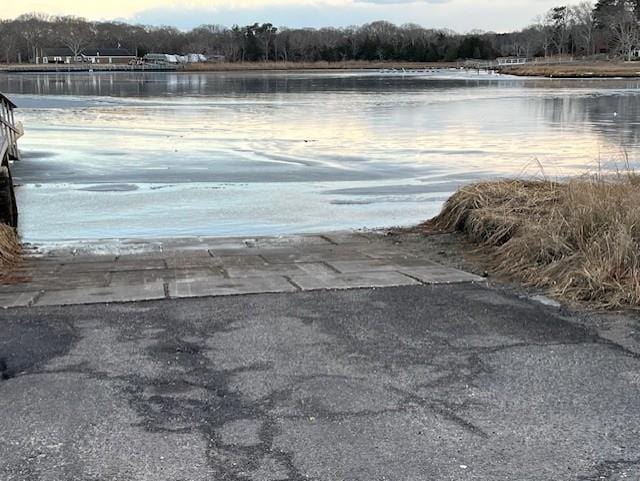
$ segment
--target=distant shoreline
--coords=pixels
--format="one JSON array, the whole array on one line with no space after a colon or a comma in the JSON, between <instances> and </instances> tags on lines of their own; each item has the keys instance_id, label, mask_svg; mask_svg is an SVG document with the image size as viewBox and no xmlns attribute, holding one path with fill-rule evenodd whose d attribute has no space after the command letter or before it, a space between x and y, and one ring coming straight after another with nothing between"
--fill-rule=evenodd
<instances>
[{"instance_id":1,"label":"distant shoreline","mask_svg":"<svg viewBox=\"0 0 640 481\"><path fill-rule=\"evenodd\" d=\"M223 73L262 72L329 71L355 71L359 70L400 71L421 71L455 69L475 69L461 61L453 62L356 61L327 62L238 62L198 63L176 66L101 64L18 64L0 65L0 73L56 73L93 72L176 72L201 73L216 72ZM621 78L640 78L640 62L594 61L569 61L558 63L529 63L521 65L496 67L495 70L501 74L523 77L534 77L574 79Z\"/></svg>"},{"instance_id":2,"label":"distant shoreline","mask_svg":"<svg viewBox=\"0 0 640 481\"><path fill-rule=\"evenodd\" d=\"M58 73L97 72L175 72L177 68L166 66L152 66L148 65L143 68L138 65L116 64L8 64L0 65L0 74L5 73Z\"/></svg>"},{"instance_id":3,"label":"distant shoreline","mask_svg":"<svg viewBox=\"0 0 640 481\"><path fill-rule=\"evenodd\" d=\"M233 63L229 62L215 63L189 64L183 67L179 67L178 71L198 72L259 71L289 71L312 70L388 70L393 69L400 70L404 69L408 70L462 68L463 62L414 62L392 61L345 61L343 62L245 62Z\"/></svg>"},{"instance_id":4,"label":"distant shoreline","mask_svg":"<svg viewBox=\"0 0 640 481\"><path fill-rule=\"evenodd\" d=\"M173 66L139 66L108 64L19 64L0 65L0 73L55 73L92 72L248 72L330 70L427 70L457 68L462 68L463 62L392 62L347 61L343 62L251 62L233 63L229 62L192 64Z\"/></svg>"}]
</instances>

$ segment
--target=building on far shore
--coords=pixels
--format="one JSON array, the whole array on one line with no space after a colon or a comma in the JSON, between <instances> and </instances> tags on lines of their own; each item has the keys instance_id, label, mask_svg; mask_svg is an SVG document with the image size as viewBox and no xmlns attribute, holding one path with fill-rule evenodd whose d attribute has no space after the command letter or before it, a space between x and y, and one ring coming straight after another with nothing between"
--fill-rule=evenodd
<instances>
[{"instance_id":1,"label":"building on far shore","mask_svg":"<svg viewBox=\"0 0 640 481\"><path fill-rule=\"evenodd\" d=\"M62 48L44 48L41 52L41 56L36 57L36 63L49 64L64 64L81 63L104 64L128 64L135 60L136 56L124 48L111 48L85 49L81 51L80 55L76 56L69 48L64 47Z\"/></svg>"},{"instance_id":2,"label":"building on far shore","mask_svg":"<svg viewBox=\"0 0 640 481\"><path fill-rule=\"evenodd\" d=\"M143 61L147 63L165 65L171 65L191 63L199 63L207 61L207 57L201 54L195 54L179 55L175 54L153 53L149 53L144 56Z\"/></svg>"},{"instance_id":3,"label":"building on far shore","mask_svg":"<svg viewBox=\"0 0 640 481\"><path fill-rule=\"evenodd\" d=\"M523 65L527 63L528 63L528 59L524 57L501 57L496 59L499 66L500 66Z\"/></svg>"},{"instance_id":4,"label":"building on far shore","mask_svg":"<svg viewBox=\"0 0 640 481\"><path fill-rule=\"evenodd\" d=\"M202 63L206 62L212 58L208 58L202 54L198 54L192 53L188 55L188 62L191 63Z\"/></svg>"},{"instance_id":5,"label":"building on far shore","mask_svg":"<svg viewBox=\"0 0 640 481\"><path fill-rule=\"evenodd\" d=\"M168 54L152 53L148 53L143 57L144 63L159 64L167 64L174 65L178 64L178 59L176 55Z\"/></svg>"}]
</instances>

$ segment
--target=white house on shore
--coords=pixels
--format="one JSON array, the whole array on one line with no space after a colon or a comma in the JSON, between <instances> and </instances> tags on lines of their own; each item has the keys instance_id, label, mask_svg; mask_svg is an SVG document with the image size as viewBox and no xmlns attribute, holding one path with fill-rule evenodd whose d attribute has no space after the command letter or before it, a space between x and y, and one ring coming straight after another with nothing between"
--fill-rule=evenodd
<instances>
[{"instance_id":1,"label":"white house on shore","mask_svg":"<svg viewBox=\"0 0 640 481\"><path fill-rule=\"evenodd\" d=\"M528 63L528 59L524 57L501 57L496 59L499 66L503 66L522 65Z\"/></svg>"},{"instance_id":2,"label":"white house on shore","mask_svg":"<svg viewBox=\"0 0 640 481\"><path fill-rule=\"evenodd\" d=\"M68 48L65 47L61 48L45 48L41 50L41 56L36 57L36 63L49 64L64 64L81 63L104 64L127 64L136 59L136 56L126 49L122 48L83 49L78 56L74 56L74 53Z\"/></svg>"}]
</instances>

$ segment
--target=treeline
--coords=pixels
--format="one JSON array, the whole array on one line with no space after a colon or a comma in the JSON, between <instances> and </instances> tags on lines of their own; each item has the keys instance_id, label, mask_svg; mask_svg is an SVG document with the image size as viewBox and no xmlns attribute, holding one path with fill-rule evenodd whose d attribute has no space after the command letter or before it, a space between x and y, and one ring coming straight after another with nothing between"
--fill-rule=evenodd
<instances>
[{"instance_id":1,"label":"treeline","mask_svg":"<svg viewBox=\"0 0 640 481\"><path fill-rule=\"evenodd\" d=\"M31 62L43 48L67 47L76 54L86 48L106 48L123 47L140 56L150 52L165 53L200 53L211 56L220 56L231 62L252 61L339 61L348 60L437 62L464 59L493 59L500 56L522 56L529 57L559 55L587 56L599 53L623 56L631 60L640 44L640 1L600 0L596 4L586 1L576 5L558 6L536 19L532 25L520 31L510 33L474 32L462 35L449 30L429 29L413 24L398 26L383 20L359 26L341 28L301 29L279 28L269 23L227 27L212 24L200 26L188 32L165 26L161 27L135 25L119 22L91 22L75 17L53 17L41 14L27 14L12 20L0 21L0 62Z\"/></svg>"}]
</instances>

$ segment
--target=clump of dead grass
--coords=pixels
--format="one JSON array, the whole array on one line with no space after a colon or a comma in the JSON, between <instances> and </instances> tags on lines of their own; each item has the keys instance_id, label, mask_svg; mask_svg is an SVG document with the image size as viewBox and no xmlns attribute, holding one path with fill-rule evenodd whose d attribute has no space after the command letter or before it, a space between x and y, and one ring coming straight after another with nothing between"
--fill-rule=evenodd
<instances>
[{"instance_id":1,"label":"clump of dead grass","mask_svg":"<svg viewBox=\"0 0 640 481\"><path fill-rule=\"evenodd\" d=\"M0 275L8 269L8 268L13 267L18 264L21 258L22 249L15 230L5 224L0 224Z\"/></svg>"},{"instance_id":2,"label":"clump of dead grass","mask_svg":"<svg viewBox=\"0 0 640 481\"><path fill-rule=\"evenodd\" d=\"M526 285L551 289L553 294L575 301L586 301L605 308L640 307L640 177L633 174L612 176L586 176L563 182L544 180L505 180L477 183L462 188L447 201L442 212L429 223L441 230L458 230L480 245L491 267L498 273L523 281Z\"/></svg>"}]
</instances>

